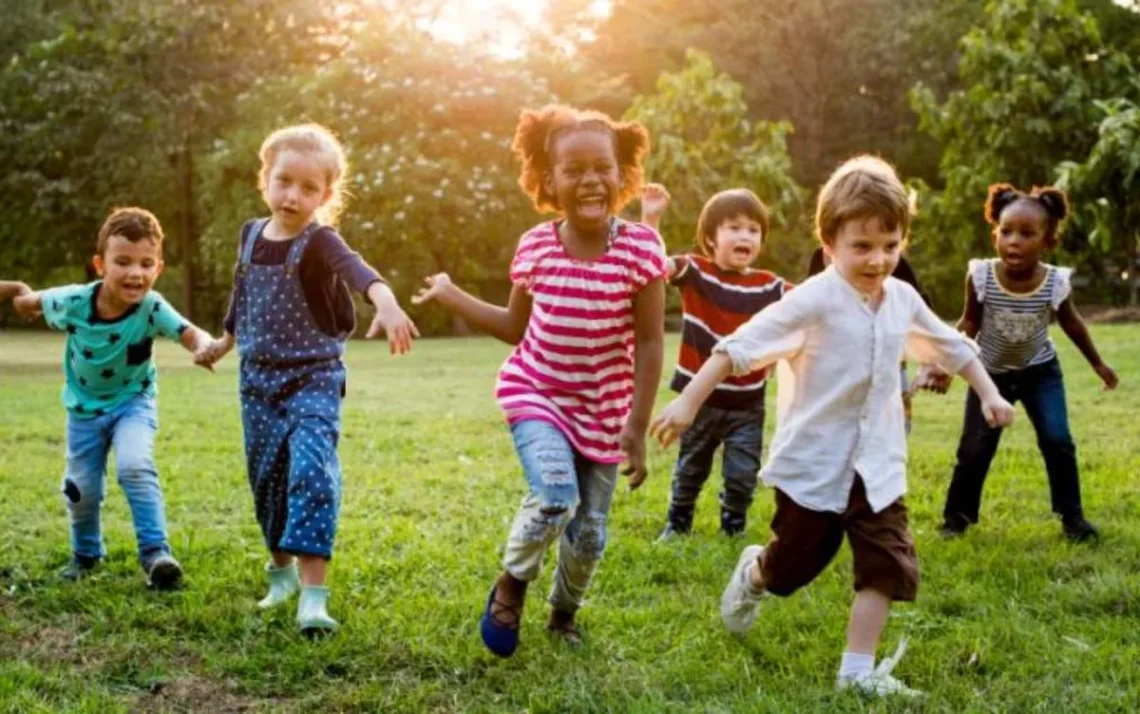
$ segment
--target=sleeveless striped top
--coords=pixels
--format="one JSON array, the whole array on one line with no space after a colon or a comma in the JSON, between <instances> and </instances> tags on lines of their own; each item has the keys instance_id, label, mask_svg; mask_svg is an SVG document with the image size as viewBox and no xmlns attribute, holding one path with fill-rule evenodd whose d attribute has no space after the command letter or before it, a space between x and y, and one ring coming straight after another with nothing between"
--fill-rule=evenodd
<instances>
[{"instance_id":1,"label":"sleeveless striped top","mask_svg":"<svg viewBox=\"0 0 1140 714\"><path fill-rule=\"evenodd\" d=\"M997 259L969 261L969 275L977 297L983 307L981 324L977 339L983 364L990 373L1001 373L1019 370L1048 362L1056 357L1055 347L1048 333L1049 325L1057 309L1071 294L1071 269L1045 264L1046 274L1038 288L1029 293L1014 293L1001 285L996 274Z\"/></svg>"},{"instance_id":2,"label":"sleeveless striped top","mask_svg":"<svg viewBox=\"0 0 1140 714\"><path fill-rule=\"evenodd\" d=\"M532 419L548 422L560 430L583 457L598 463L619 463L624 459L619 438L631 407L634 388L634 298L647 284L666 275L666 256L658 234L647 226L615 220L606 253L596 260L578 260L567 253L557 233L558 221L542 223L522 236L510 269L511 282L526 289L533 301L530 318L523 338L500 368L495 396L509 424Z\"/></svg>"}]
</instances>

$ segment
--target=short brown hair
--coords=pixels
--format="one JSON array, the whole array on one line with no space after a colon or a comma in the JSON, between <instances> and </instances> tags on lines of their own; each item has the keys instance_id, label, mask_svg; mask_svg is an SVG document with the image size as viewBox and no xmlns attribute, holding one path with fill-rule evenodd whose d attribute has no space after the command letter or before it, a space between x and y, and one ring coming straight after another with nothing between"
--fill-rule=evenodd
<instances>
[{"instance_id":1,"label":"short brown hair","mask_svg":"<svg viewBox=\"0 0 1140 714\"><path fill-rule=\"evenodd\" d=\"M699 250L706 256L710 256L718 228L726 221L741 216L746 217L759 223L762 229L762 238L767 239L770 226L770 213L764 203L751 191L745 188L737 188L719 192L710 198L703 207L699 217L695 242Z\"/></svg>"},{"instance_id":2,"label":"short brown hair","mask_svg":"<svg viewBox=\"0 0 1140 714\"><path fill-rule=\"evenodd\" d=\"M143 240L148 240L161 248L164 236L161 225L156 217L148 210L137 207L122 207L114 209L104 222L98 234L97 249L97 254L102 256L105 251L109 240L112 236L119 235L132 243L136 243Z\"/></svg>"},{"instance_id":3,"label":"short brown hair","mask_svg":"<svg viewBox=\"0 0 1140 714\"><path fill-rule=\"evenodd\" d=\"M522 163L519 183L539 211L562 211L557 198L545 189L545 174L553 168L556 140L568 132L581 130L605 132L612 137L622 185L610 209L617 212L632 199L640 194L644 176L642 161L649 148L649 135L644 126L637 122L618 122L603 113L591 110L580 110L564 105L551 104L539 110L525 110L521 113L511 147Z\"/></svg>"},{"instance_id":4,"label":"short brown hair","mask_svg":"<svg viewBox=\"0 0 1140 714\"><path fill-rule=\"evenodd\" d=\"M878 218L887 231L901 229L904 240L909 232L912 213L910 195L889 162L875 156L863 155L848 160L833 173L821 190L818 198L816 216L816 233L820 243L833 245L840 227L848 221Z\"/></svg>"}]
</instances>

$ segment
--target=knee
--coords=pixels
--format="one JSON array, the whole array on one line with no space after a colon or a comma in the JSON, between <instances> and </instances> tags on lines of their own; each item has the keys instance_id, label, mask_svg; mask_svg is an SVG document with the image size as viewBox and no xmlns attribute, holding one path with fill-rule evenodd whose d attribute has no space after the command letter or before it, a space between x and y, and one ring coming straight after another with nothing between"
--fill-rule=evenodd
<instances>
[{"instance_id":1,"label":"knee","mask_svg":"<svg viewBox=\"0 0 1140 714\"><path fill-rule=\"evenodd\" d=\"M1073 451L1075 448L1068 425L1062 422L1050 422L1043 425L1042 431L1039 440L1040 447L1045 450L1064 451Z\"/></svg>"},{"instance_id":2,"label":"knee","mask_svg":"<svg viewBox=\"0 0 1140 714\"><path fill-rule=\"evenodd\" d=\"M97 487L86 484L69 477L64 480L61 491L69 509L76 512L84 512L99 508L102 500L102 493Z\"/></svg>"},{"instance_id":3,"label":"knee","mask_svg":"<svg viewBox=\"0 0 1140 714\"><path fill-rule=\"evenodd\" d=\"M120 482L140 482L157 478L157 470L152 456L148 454L132 454L119 457L116 462L116 470Z\"/></svg>"},{"instance_id":4,"label":"knee","mask_svg":"<svg viewBox=\"0 0 1140 714\"><path fill-rule=\"evenodd\" d=\"M580 520L574 542L574 548L580 558L587 561L595 561L600 560L605 550L607 539L607 517L605 513L599 512L589 512L584 514Z\"/></svg>"}]
</instances>

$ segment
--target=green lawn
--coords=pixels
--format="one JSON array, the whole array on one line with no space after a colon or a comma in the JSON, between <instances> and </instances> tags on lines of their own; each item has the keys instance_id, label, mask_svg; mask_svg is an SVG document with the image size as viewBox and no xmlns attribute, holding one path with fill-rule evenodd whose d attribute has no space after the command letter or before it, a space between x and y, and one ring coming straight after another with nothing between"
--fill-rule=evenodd
<instances>
[{"instance_id":1,"label":"green lawn","mask_svg":"<svg viewBox=\"0 0 1140 714\"><path fill-rule=\"evenodd\" d=\"M423 341L409 358L389 359L382 343L353 342L349 350L350 379L341 449L346 484L336 555L330 570L332 612L343 621L340 634L311 643L294 632L291 609L263 616L253 604L263 593L263 551L244 474L234 358L213 375L197 369L176 345L159 349L161 422L157 450L173 546L187 573L186 587L172 594L149 592L135 563L133 534L122 492L111 483L104 513L109 556L100 574L80 583L60 583L55 574L68 558L66 515L58 489L63 463L64 413L59 401L61 339L56 335L0 332L0 711L172 711L595 712L862 711L1111 712L1140 711L1140 496L1136 489L1140 460L1140 326L1102 326L1093 331L1103 353L1123 377L1122 388L1107 395L1069 341L1059 334L1088 515L1106 534L1098 546L1069 545L1051 515L1043 467L1023 411L994 462L981 525L956 542L941 542L935 534L961 421L962 382L949 397L919 396L911 445L910 506L924 577L918 603L895 609L885 635L883 654L908 635L911 648L895 673L930 695L925 703L868 703L832 690L851 593L850 557L847 551L810 587L785 600L769 599L753 632L741 641L724 632L717 613L720 592L744 541L717 536L715 482L705 491L694 537L663 546L652 544L665 512L673 454L651 446L651 479L641 491L615 497L609 549L581 618L587 644L575 651L547 638L543 629L549 573L533 588L517 656L504 662L485 652L476 625L524 482L491 394L495 371L507 348L483 339ZM773 507L770 492L759 492L747 538L762 542Z\"/></svg>"}]
</instances>

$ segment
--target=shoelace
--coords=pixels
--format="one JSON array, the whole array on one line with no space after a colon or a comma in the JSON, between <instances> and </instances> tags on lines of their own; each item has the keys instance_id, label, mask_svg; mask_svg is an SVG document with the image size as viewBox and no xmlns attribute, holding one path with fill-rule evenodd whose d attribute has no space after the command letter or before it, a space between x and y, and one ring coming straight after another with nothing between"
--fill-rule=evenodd
<instances>
[{"instance_id":1,"label":"shoelace","mask_svg":"<svg viewBox=\"0 0 1140 714\"><path fill-rule=\"evenodd\" d=\"M872 676L876 678L881 678L885 679L890 677L891 673L903 656L907 647L907 638L903 637L900 641L894 653L890 656L882 660L874 669Z\"/></svg>"}]
</instances>

